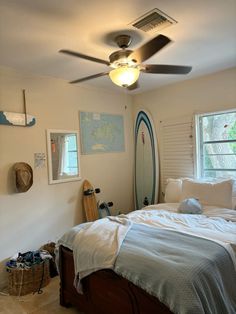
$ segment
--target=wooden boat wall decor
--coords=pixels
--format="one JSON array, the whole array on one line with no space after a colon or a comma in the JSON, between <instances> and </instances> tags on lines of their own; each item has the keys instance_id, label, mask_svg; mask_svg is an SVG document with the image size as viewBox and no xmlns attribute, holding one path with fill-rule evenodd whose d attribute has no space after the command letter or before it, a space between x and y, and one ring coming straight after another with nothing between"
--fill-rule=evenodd
<instances>
[{"instance_id":1,"label":"wooden boat wall decor","mask_svg":"<svg viewBox=\"0 0 236 314\"><path fill-rule=\"evenodd\" d=\"M25 90L23 90L23 97L24 113L18 113L12 112L0 111L0 124L5 125L14 126L18 126L29 127L35 125L36 121L35 117L31 115L27 114L26 109L26 103Z\"/></svg>"}]
</instances>

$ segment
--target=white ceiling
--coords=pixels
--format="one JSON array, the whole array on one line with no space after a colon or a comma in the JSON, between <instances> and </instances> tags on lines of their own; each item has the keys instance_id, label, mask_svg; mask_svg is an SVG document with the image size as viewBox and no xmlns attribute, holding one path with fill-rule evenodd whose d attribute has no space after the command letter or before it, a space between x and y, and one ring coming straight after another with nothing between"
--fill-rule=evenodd
<instances>
[{"instance_id":1,"label":"white ceiling","mask_svg":"<svg viewBox=\"0 0 236 314\"><path fill-rule=\"evenodd\" d=\"M136 30L128 24L152 9L158 8L179 22L160 32L174 41L144 63L188 65L194 66L192 72L187 75L181 75L149 74L141 73L139 89L131 93L138 93L153 89L166 84L199 76L236 66L236 0L121 0L117 1L105 0L0 0L0 65L6 66L36 74L71 80L109 70L108 66L57 53L61 49L70 49L102 59L108 60L108 56L119 48L111 41L115 33L127 33L133 35L133 41L130 48L135 49L158 34L151 34ZM123 89L114 85L108 77L102 77L79 84L112 89L118 91Z\"/></svg>"}]
</instances>

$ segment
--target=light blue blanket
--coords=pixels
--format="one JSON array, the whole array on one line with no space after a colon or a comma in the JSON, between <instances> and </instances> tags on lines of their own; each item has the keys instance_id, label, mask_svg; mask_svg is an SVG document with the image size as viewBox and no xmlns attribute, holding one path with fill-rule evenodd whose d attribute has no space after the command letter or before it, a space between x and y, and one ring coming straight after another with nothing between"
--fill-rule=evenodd
<instances>
[{"instance_id":1,"label":"light blue blanket","mask_svg":"<svg viewBox=\"0 0 236 314\"><path fill-rule=\"evenodd\" d=\"M115 264L115 272L124 277L157 298L163 303L169 307L173 313L184 314L236 314L236 275L232 261L228 252L220 245L206 239L196 237L173 231L134 224L124 240Z\"/></svg>"}]
</instances>

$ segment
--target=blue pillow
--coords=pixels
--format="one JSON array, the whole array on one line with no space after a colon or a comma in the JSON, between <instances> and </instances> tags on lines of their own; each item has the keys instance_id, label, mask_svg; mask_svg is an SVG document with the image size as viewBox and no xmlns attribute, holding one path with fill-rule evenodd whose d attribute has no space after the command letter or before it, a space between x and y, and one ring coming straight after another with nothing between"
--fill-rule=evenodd
<instances>
[{"instance_id":1,"label":"blue pillow","mask_svg":"<svg viewBox=\"0 0 236 314\"><path fill-rule=\"evenodd\" d=\"M188 214L201 214L202 212L202 206L198 200L194 198L189 198L184 200L180 203L180 204L178 208L178 212Z\"/></svg>"}]
</instances>

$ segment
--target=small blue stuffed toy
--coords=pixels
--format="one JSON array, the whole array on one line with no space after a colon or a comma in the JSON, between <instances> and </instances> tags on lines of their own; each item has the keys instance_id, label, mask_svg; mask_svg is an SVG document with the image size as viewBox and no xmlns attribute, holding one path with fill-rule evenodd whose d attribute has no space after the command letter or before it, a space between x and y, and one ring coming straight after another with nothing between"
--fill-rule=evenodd
<instances>
[{"instance_id":1,"label":"small blue stuffed toy","mask_svg":"<svg viewBox=\"0 0 236 314\"><path fill-rule=\"evenodd\" d=\"M180 204L178 208L178 212L188 214L201 214L202 212L202 206L198 200L198 199L193 198L190 198L183 200Z\"/></svg>"}]
</instances>

